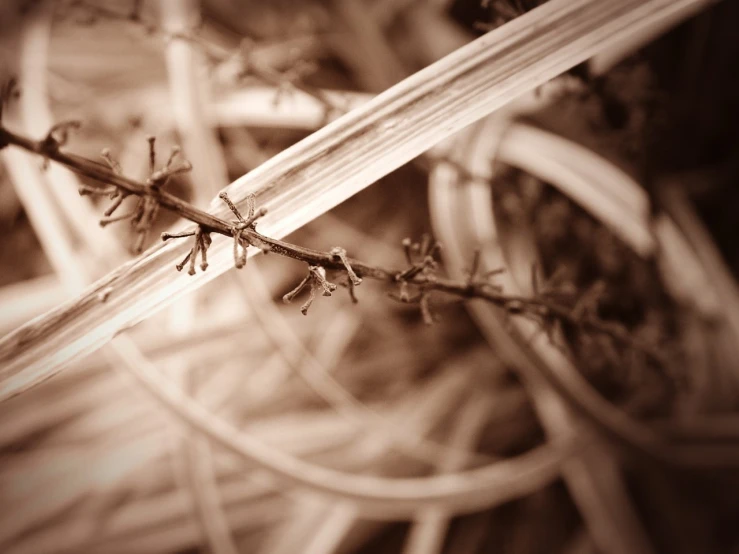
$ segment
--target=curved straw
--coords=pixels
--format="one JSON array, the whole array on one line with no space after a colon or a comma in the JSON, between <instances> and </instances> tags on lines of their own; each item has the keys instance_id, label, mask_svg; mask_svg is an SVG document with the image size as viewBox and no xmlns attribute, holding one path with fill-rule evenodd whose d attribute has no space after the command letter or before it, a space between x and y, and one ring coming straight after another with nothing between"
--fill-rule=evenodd
<instances>
[{"instance_id":1,"label":"curved straw","mask_svg":"<svg viewBox=\"0 0 739 554\"><path fill-rule=\"evenodd\" d=\"M268 471L280 480L306 487L320 493L355 501L362 515L372 519L392 520L413 518L418 510L434 506L455 513L476 511L534 492L558 477L560 465L569 455L573 447L571 442L538 447L527 454L469 471L441 476L398 479L349 474L318 466L292 457L241 433L229 423L217 417L188 397L185 393L132 350L125 352L132 374L148 393L182 422L248 462ZM126 342L125 337L119 337L116 342Z\"/></svg>"},{"instance_id":2,"label":"curved straw","mask_svg":"<svg viewBox=\"0 0 739 554\"><path fill-rule=\"evenodd\" d=\"M568 400L569 405L584 415L621 444L634 448L669 463L708 467L736 464L739 455L733 445L687 444L669 444L661 434L639 422L614 406L595 391L561 351L550 344L547 336L541 333L537 324L523 318L514 318L517 332L509 335L507 327L486 305L471 301L470 305L476 315L484 320L484 325L497 328L498 346L515 360L525 352L537 352L538 356L527 355L530 365L534 365L556 390ZM549 159L565 152L573 161L586 154L592 162L582 166L592 168L598 178L607 179L609 189L632 189L638 191L638 185L607 161L583 150L572 142L542 130L530 128L518 133L517 124L509 129L505 140L500 142L498 153L499 160L524 169L535 175L542 176L565 192L572 189L572 182L565 182L572 173L551 171L562 161ZM490 209L492 202L489 187L473 182L467 186L468 196L465 200L452 196L452 185L440 186L440 195L431 206L445 229L444 235L477 244L484 245L487 258L505 266L504 257L496 241L496 232L492 224ZM630 196L638 200L639 195L632 192L615 196L611 191L594 189L598 202L609 202L615 222L619 219L619 207L622 211L620 219L630 226L638 222L632 214L626 213L628 204L622 201ZM472 140L463 148L468 160L477 159L480 166L474 168L479 175L489 171L489 157L483 140ZM536 136L558 146L534 151L527 148L528 144L511 145L509 141ZM475 227L466 229L466 236L457 229L461 221L449 219L456 208L467 214L465 221L474 222ZM505 290L514 291L520 288L511 275L503 274L498 277ZM436 170L445 172L441 178L457 183L460 178L450 167L441 167ZM650 235L648 221L642 221L644 238ZM591 188L593 180L586 178L578 180ZM622 238L637 237L639 233L622 233ZM462 267L465 261L459 260L451 266ZM639 213L640 207L630 208L635 213ZM582 201L588 195L575 195ZM478 128L479 137L487 136ZM638 247L647 243L633 242ZM475 154L475 148L483 150Z\"/></svg>"},{"instance_id":3,"label":"curved straw","mask_svg":"<svg viewBox=\"0 0 739 554\"><path fill-rule=\"evenodd\" d=\"M590 211L642 255L653 253L657 245L649 225L649 210L646 195L625 173L585 148L552 134L527 125L511 124L505 129L491 118L470 131L456 146L472 174L484 175L490 172L491 150L495 151L495 159L523 169L552 184ZM576 423L565 408L566 404L541 380L541 374L573 405L626 442L632 442L653 452L667 447L654 432L627 417L600 397L561 353L541 338L541 332L524 322L513 321L519 332L516 340L511 340L509 324L490 306L475 301L470 308L492 341L521 368L534 395L535 404L550 432L571 426ZM631 506L612 456L603 448L591 450L563 464L563 476L597 544L610 552L651 552L652 548ZM484 245L490 267L506 267L506 258L496 245L512 236L500 237L491 216L493 203L490 186L474 182L466 183L467 197L463 198L457 173L451 168L439 166L432 176L431 197L433 220L446 246L444 253L452 269L458 272L468 262L461 257L478 243ZM510 275L501 275L506 291L518 290L517 284ZM703 463L698 452L686 450L687 460ZM542 359L533 360L528 352L531 344ZM510 263L520 262L520 256L514 255ZM522 243L519 248L530 248L530 244ZM540 372L530 371L529 367L538 367ZM664 450L658 454L669 459ZM540 339L527 341L526 336ZM520 233L514 231L520 242Z\"/></svg>"},{"instance_id":4,"label":"curved straw","mask_svg":"<svg viewBox=\"0 0 739 554\"><path fill-rule=\"evenodd\" d=\"M649 216L649 201L647 195L624 171L610 163L604 163L604 159L585 147L530 125L516 124L508 128L498 147L499 159L535 175L543 181L552 183L564 194L582 206L640 255L644 257L654 254L656 247L656 241L649 226L645 224Z\"/></svg>"}]
</instances>

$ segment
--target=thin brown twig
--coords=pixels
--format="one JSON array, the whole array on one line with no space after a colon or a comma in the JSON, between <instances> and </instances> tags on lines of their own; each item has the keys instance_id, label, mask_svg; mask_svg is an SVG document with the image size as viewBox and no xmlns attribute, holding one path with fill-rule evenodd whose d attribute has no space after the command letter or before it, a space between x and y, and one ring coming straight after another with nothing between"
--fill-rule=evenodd
<instances>
[{"instance_id":1,"label":"thin brown twig","mask_svg":"<svg viewBox=\"0 0 739 554\"><path fill-rule=\"evenodd\" d=\"M221 197L232 209L237 217L237 222L229 222L206 212L152 184L151 180L142 182L126 177L114 168L80 156L64 152L57 141L50 140L51 134L38 142L12 132L0 125L0 147L13 145L59 163L77 173L102 183L107 191L111 185L117 188L120 195L134 195L154 203L198 225L195 243L191 252L191 275L196 271L194 259L198 252L203 253L210 241L203 238L214 232L241 241L243 247L250 246L307 263L311 271L303 284L311 284L312 296L319 290L326 296L336 288L335 284L327 282L321 271L331 270L345 275L352 288L358 285L362 278L369 278L400 286L400 294L394 297L406 303L418 303L426 321L430 323L434 319L429 306L430 292L443 293L465 299L479 299L492 303L510 314L531 317L543 324L555 321L609 337L621 345L638 351L662 365L665 357L650 344L646 344L636 338L618 323L602 320L590 310L573 309L544 295L529 297L505 294L487 275L479 276L474 272L465 280L457 281L438 276L435 258L440 246L426 236L420 245L403 241L410 267L401 270L384 268L347 257L343 249L336 247L328 251L315 250L262 235L256 229L256 220L266 213L266 208L258 209L245 220L222 192ZM178 235L164 234L164 240L191 236L190 232ZM409 286L419 291L414 297L408 293ZM297 290L286 296L290 299L301 291ZM303 307L304 314L310 305L310 300ZM203 259L202 270L208 266ZM235 258L235 267L241 267Z\"/></svg>"}]
</instances>

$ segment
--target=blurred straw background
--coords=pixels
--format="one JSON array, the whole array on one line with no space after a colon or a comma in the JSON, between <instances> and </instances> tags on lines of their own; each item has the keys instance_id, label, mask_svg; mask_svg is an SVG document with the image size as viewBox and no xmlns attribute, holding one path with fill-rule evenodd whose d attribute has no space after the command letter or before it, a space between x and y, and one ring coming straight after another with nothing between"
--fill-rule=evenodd
<instances>
[{"instance_id":1,"label":"blurred straw background","mask_svg":"<svg viewBox=\"0 0 739 554\"><path fill-rule=\"evenodd\" d=\"M444 244L443 260L449 274L463 276L477 247L486 269L504 268L504 290L531 295L549 287L585 292L601 287L597 308L639 339L664 347L671 365L659 371L641 357L576 330L557 330L558 347L537 327L484 306L440 299L432 305L439 322L426 327L417 306L395 303L380 284L364 281L356 305L343 293L316 302L307 317L279 299L303 277L302 265L275 255L253 257L245 270L225 273L43 383L0 404L0 551L7 553L101 552L329 553L658 553L739 552L736 462L714 469L680 469L636 453L642 427L691 438L691 443L736 442L739 395L739 297L736 286L737 129L739 52L731 22L739 21L739 2L694 2L574 69L461 133L427 156L402 167L287 237L293 243L325 250L340 244L355 258L391 266L403 265L401 239L433 232ZM38 138L59 120L84 121L67 148L93 159L109 147L130 177L147 178L147 135L156 134L159 153L179 143L194 172L170 182L168 190L203 208L222 188L333 119L492 29L545 2L533 0L281 0L272 2L91 0L87 2L4 2L0 8L0 78L19 76L20 96L7 111L7 126ZM130 258L128 225L99 228L101 205L76 193L81 179L64 169L8 147L0 152L0 334L4 335L71 298ZM177 410L184 405L260 448L269 463L257 468L200 433ZM331 495L285 480L283 466L336 482ZM163 212L150 239L181 222ZM549 372L574 385L563 392L541 375ZM203 43L172 37L195 29ZM609 425L611 413L628 416L628 425ZM592 406L604 419L582 416L582 406ZM216 60L203 44L232 55ZM144 23L127 18L136 5ZM694 466L711 466L709 453Z\"/></svg>"}]
</instances>

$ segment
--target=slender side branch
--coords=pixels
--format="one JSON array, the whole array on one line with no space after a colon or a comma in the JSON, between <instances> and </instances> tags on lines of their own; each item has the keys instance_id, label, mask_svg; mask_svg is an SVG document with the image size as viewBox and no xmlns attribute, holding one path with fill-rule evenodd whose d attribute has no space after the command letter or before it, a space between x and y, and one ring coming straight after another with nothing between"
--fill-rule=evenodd
<instances>
[{"instance_id":1,"label":"slender side branch","mask_svg":"<svg viewBox=\"0 0 739 554\"><path fill-rule=\"evenodd\" d=\"M248 200L248 214L245 219L225 193L219 195L238 219L231 222L212 215L162 190L161 186L173 174L189 168L187 164L172 169L172 162L178 151L173 151L164 169L155 171L152 140L151 161L152 174L145 183L123 176L120 167L104 150L107 165L63 151L59 141L49 140L50 132L44 140L36 141L11 132L0 124L0 148L13 145L59 163L81 175L91 178L101 183L100 191L107 194L115 187L115 208L119 205L118 199L131 195L139 197L140 203L133 215L141 233L149 229L140 223L145 219L149 224L153 214L161 206L198 225L196 232L162 235L163 240L194 237L192 249L176 269L181 270L190 261L188 274L194 275L197 255L201 256L200 270L207 270L206 251L211 242L210 233L217 233L234 239L234 264L237 269L244 266L247 246L252 246L306 263L309 267L309 274L295 290L284 296L287 303L306 286L310 284L310 298L300 309L306 314L317 293L330 296L337 286L325 279L326 270L332 270L345 275L352 299L356 300L354 289L365 277L400 286L399 293L390 295L403 303L418 303L425 322L432 323L435 319L430 307L430 293L443 293L463 299L483 299L514 315L523 315L537 319L544 325L553 322L565 323L590 332L606 335L623 346L637 350L663 366L665 358L653 346L637 340L619 323L601 320L591 309L584 309L581 303L572 308L542 295L527 297L505 294L491 279L496 272L479 275L479 255L475 254L469 276L464 281L455 281L439 276L437 258L441 245L425 235L419 244L405 239L403 245L409 267L401 270L384 268L349 258L343 248L335 247L326 252L312 249L261 235L256 229L257 220L266 213L266 208L256 209L254 198ZM411 297L410 288L418 292Z\"/></svg>"}]
</instances>

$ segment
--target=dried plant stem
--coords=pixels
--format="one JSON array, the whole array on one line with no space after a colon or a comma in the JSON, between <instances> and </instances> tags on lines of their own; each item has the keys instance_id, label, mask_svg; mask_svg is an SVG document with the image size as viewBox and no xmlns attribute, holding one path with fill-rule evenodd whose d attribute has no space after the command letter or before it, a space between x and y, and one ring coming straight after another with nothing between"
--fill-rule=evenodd
<instances>
[{"instance_id":1,"label":"dried plant stem","mask_svg":"<svg viewBox=\"0 0 739 554\"><path fill-rule=\"evenodd\" d=\"M598 0L553 0L490 33L405 80L372 101L337 120L305 140L278 155L232 185L229 192L238 207L250 193L258 193L260 202L273 209L260 225L272 236L282 236L327 210L465 126L650 23L691 6L703 5L697 0L620 0L608 3ZM167 273L164 268L187 251L181 246L159 248L99 282L88 295L0 341L2 398L10 397L59 371L68 360L99 347L125 327L141 319L226 270L230 265L224 255L224 241L215 241L210 251L208 275L187 281ZM82 174L115 186L126 192L154 198L158 204L196 222L204 231L231 236L231 226L221 217L229 212L215 204L214 215L197 209L162 190L153 190L83 159L3 130L0 134L0 145L11 143L65 164ZM324 267L342 269L330 254L295 248L247 229L247 239L265 244L274 251ZM489 289L458 287L441 279L432 286L437 290L494 296ZM357 275L391 280L393 274L349 260ZM105 307L99 305L98 294L111 287L116 293ZM74 320L74 332L68 325Z\"/></svg>"},{"instance_id":2,"label":"dried plant stem","mask_svg":"<svg viewBox=\"0 0 739 554\"><path fill-rule=\"evenodd\" d=\"M270 252L327 269L346 271L348 265L357 276L394 283L402 280L410 284L420 286L426 291L437 291L464 298L480 298L499 306L512 314L528 313L545 318L549 317L576 326L581 326L584 330L608 335L623 345L634 346L654 357L660 356L650 345L639 343L620 325L604 321L592 316L580 317L573 309L544 298L507 295L499 291L497 287L486 281L457 281L420 273L398 279L404 270L384 268L339 255L333 251L324 252L289 243L262 235L254 229L243 229L240 234L251 244L260 244ZM83 175L117 186L136 196L154 196L161 205L208 230L229 237L233 237L233 226L226 221L201 210L191 204L160 190L151 190L144 184L117 174L91 160L71 154L56 151L48 153L48 157ZM8 143L44 155L43 141L34 141L0 128L0 142L4 136Z\"/></svg>"}]
</instances>

